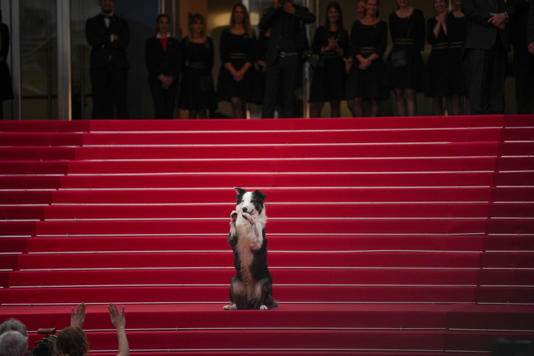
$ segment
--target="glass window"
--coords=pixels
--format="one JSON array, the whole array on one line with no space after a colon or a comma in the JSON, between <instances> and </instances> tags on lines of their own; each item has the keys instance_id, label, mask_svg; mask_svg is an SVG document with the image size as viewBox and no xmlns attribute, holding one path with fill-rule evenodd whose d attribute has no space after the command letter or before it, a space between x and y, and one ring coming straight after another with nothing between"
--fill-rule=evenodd
<instances>
[{"instance_id":1,"label":"glass window","mask_svg":"<svg viewBox=\"0 0 534 356\"><path fill-rule=\"evenodd\" d=\"M20 0L20 7L21 74L22 104L22 110L21 115L23 119L50 119L57 118L57 13L56 0Z\"/></svg>"},{"instance_id":2,"label":"glass window","mask_svg":"<svg viewBox=\"0 0 534 356\"><path fill-rule=\"evenodd\" d=\"M71 51L72 65L72 115L73 119L90 118L92 113L92 105L91 84L89 75L90 55L90 48L87 42L85 32L85 23L88 18L94 16L100 12L100 8L97 1L93 0L76 0L71 3Z\"/></svg>"}]
</instances>

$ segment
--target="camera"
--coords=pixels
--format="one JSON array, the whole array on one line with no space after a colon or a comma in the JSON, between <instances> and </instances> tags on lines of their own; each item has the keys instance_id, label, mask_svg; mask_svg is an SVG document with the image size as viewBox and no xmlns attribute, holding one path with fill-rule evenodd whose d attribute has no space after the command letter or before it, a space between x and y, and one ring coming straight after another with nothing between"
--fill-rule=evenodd
<instances>
[{"instance_id":1,"label":"camera","mask_svg":"<svg viewBox=\"0 0 534 356\"><path fill-rule=\"evenodd\" d=\"M35 347L33 351L33 356L51 356L55 354L55 349L56 341L57 337L55 336L56 332L56 328L41 328L37 331L39 335L45 335L40 341L35 342Z\"/></svg>"}]
</instances>

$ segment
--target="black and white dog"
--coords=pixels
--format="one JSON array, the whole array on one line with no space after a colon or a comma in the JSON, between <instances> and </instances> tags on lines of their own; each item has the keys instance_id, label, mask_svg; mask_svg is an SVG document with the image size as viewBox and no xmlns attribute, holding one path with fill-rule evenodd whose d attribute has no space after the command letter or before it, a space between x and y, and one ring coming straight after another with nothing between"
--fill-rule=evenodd
<instances>
[{"instance_id":1,"label":"black and white dog","mask_svg":"<svg viewBox=\"0 0 534 356\"><path fill-rule=\"evenodd\" d=\"M272 279L267 264L267 241L265 237L265 227L267 220L264 203L266 195L258 190L250 192L240 188L236 188L237 197L236 202L236 210L232 211L228 241L233 250L234 258L234 264L237 274L231 278L230 300L232 304L224 307L225 310L246 309L259 309L264 310L276 307L276 303L272 296Z\"/></svg>"}]
</instances>

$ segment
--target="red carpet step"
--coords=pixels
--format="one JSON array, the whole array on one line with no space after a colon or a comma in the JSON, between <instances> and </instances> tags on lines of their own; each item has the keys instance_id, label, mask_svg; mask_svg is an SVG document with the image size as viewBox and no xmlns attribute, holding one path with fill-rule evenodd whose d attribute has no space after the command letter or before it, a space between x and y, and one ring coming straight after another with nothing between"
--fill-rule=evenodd
<instances>
[{"instance_id":1,"label":"red carpet step","mask_svg":"<svg viewBox=\"0 0 534 356\"><path fill-rule=\"evenodd\" d=\"M67 327L71 307L83 301L89 305L85 327L93 353L112 355L118 344L105 305L111 301L125 306L130 346L134 355L419 355L487 355L495 339L534 340L534 125L532 116L496 116L488 117L441 117L295 120L51 121L0 121L0 319L16 317L26 323L32 343L39 340L38 327ZM267 195L269 262L278 309L267 311L222 311L228 300L230 278L234 274L232 253L227 244L228 218L235 201L234 187L263 190Z\"/></svg>"}]
</instances>

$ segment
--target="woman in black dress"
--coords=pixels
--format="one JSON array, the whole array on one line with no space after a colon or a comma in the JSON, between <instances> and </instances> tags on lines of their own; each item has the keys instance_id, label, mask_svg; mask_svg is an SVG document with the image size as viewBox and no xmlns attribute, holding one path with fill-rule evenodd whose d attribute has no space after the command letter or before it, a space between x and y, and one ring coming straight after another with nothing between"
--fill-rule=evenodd
<instances>
[{"instance_id":1,"label":"woman in black dress","mask_svg":"<svg viewBox=\"0 0 534 356\"><path fill-rule=\"evenodd\" d=\"M433 115L444 115L445 111L445 99L450 95L448 75L449 66L448 49L449 45L448 34L448 30L446 21L448 12L448 0L434 0L433 4L437 14L436 16L428 19L427 24L427 39L432 48L427 65L425 80L425 96L433 98Z\"/></svg>"},{"instance_id":2,"label":"woman in black dress","mask_svg":"<svg viewBox=\"0 0 534 356\"><path fill-rule=\"evenodd\" d=\"M146 65L149 73L149 84L154 104L155 114L155 118L173 118L175 101L178 89L179 77L181 71L183 60L183 53L180 41L172 37L169 31L169 17L166 15L159 15L157 19L157 33L155 37L150 38L146 41L145 52Z\"/></svg>"},{"instance_id":3,"label":"woman in black dress","mask_svg":"<svg viewBox=\"0 0 534 356\"><path fill-rule=\"evenodd\" d=\"M212 74L212 70L214 59L214 49L212 39L206 35L205 28L205 22L203 16L199 14L191 14L189 20L189 35L183 41L183 45L185 64L183 79L181 85L179 107L189 111L189 118L209 118L209 111L215 108L215 95Z\"/></svg>"},{"instance_id":4,"label":"woman in black dress","mask_svg":"<svg viewBox=\"0 0 534 356\"><path fill-rule=\"evenodd\" d=\"M221 36L220 45L221 66L218 79L218 94L221 99L231 101L232 105L233 118L246 118L246 102L251 100L253 71L251 70L254 59L254 34L250 25L249 16L246 7L239 3L233 6L230 24L230 28L224 30Z\"/></svg>"},{"instance_id":5,"label":"woman in black dress","mask_svg":"<svg viewBox=\"0 0 534 356\"><path fill-rule=\"evenodd\" d=\"M340 101L344 99L345 77L345 67L344 56L346 55L348 46L348 33L343 27L342 13L340 5L336 2L330 2L327 7L327 17L326 24L317 29L313 39L312 48L313 52L317 59L314 63L310 94L311 112L311 117L320 117L324 102L329 101L331 108L331 117L340 117Z\"/></svg>"},{"instance_id":6,"label":"woman in black dress","mask_svg":"<svg viewBox=\"0 0 534 356\"><path fill-rule=\"evenodd\" d=\"M466 114L468 110L467 101L465 97L467 92L463 64L464 48L463 50L466 33L466 29L465 18L461 8L461 0L453 0L453 10L448 15L446 21L449 41L448 60L449 66L448 75L449 89L450 95L449 114L454 115Z\"/></svg>"},{"instance_id":7,"label":"woman in black dress","mask_svg":"<svg viewBox=\"0 0 534 356\"><path fill-rule=\"evenodd\" d=\"M416 112L416 91L420 89L421 83L421 74L423 67L421 53L424 47L425 39L425 22L423 14L421 11L410 6L408 0L396 0L398 9L389 16L389 22L390 32L393 43L393 48L386 63L386 81L388 86L393 89L396 102L397 113L400 117L406 115L413 116Z\"/></svg>"},{"instance_id":8,"label":"woman in black dress","mask_svg":"<svg viewBox=\"0 0 534 356\"><path fill-rule=\"evenodd\" d=\"M1 23L2 15L0 9L0 119L3 119L3 101L13 99L13 94L12 90L11 77L8 66L7 61L7 57L9 50L9 29L7 25Z\"/></svg>"},{"instance_id":9,"label":"woman in black dress","mask_svg":"<svg viewBox=\"0 0 534 356\"><path fill-rule=\"evenodd\" d=\"M363 19L355 21L351 30L351 55L354 61L347 80L347 97L349 105L353 115L357 117L366 115L373 116L378 116L379 100L384 99L387 93L383 84L383 80L384 64L382 58L387 46L387 24L378 18L378 8L379 4L378 0L366 0L366 15ZM369 102L369 108L364 111L364 102Z\"/></svg>"}]
</instances>

